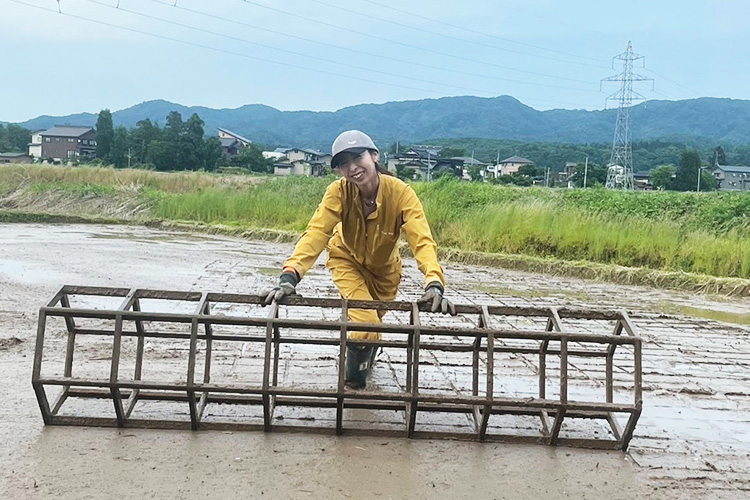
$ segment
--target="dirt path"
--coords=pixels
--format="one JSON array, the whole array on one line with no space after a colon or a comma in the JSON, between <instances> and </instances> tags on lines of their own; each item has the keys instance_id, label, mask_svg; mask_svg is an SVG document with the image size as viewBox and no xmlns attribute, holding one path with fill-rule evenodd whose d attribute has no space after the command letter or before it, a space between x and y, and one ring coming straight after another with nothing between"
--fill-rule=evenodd
<instances>
[{"instance_id":1,"label":"dirt path","mask_svg":"<svg viewBox=\"0 0 750 500\"><path fill-rule=\"evenodd\" d=\"M30 382L37 309L63 284L75 284L252 293L274 282L278 267L292 246L130 227L31 225L0 225L0 381L3 397L0 413L0 498L98 498L112 494L126 498L248 497L253 498L531 498L543 495L547 498L737 498L750 495L750 327L742 324L750 314L750 303L635 287L628 287L467 266L452 266L446 270L452 297L460 303L611 306L624 302L644 338L645 407L628 454L544 447L317 435L129 430L43 427ZM303 294L336 297L336 290L320 262L299 286ZM413 262L406 262L401 298L413 300L419 293L421 278ZM663 310L688 312L737 322L731 323L682 316L662 317Z\"/></svg>"}]
</instances>

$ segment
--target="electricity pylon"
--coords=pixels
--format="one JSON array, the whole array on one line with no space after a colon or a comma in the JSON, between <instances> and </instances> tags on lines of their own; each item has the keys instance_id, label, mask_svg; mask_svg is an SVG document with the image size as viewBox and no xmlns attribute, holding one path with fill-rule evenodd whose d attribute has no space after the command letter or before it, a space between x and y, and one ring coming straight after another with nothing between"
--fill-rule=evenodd
<instances>
[{"instance_id":1,"label":"electricity pylon","mask_svg":"<svg viewBox=\"0 0 750 500\"><path fill-rule=\"evenodd\" d=\"M601 80L602 83L606 81L618 81L622 82L620 89L607 97L605 102L612 100L619 100L619 105L611 156L608 166L608 171L606 183L606 187L610 189L623 189L630 190L634 189L632 154L630 119L630 111L633 101L646 99L643 96L633 90L633 82L651 80L653 84L653 79L633 73L633 62L645 58L633 52L630 40L625 51L612 59L614 67L614 59L623 60L623 69L621 73Z\"/></svg>"}]
</instances>

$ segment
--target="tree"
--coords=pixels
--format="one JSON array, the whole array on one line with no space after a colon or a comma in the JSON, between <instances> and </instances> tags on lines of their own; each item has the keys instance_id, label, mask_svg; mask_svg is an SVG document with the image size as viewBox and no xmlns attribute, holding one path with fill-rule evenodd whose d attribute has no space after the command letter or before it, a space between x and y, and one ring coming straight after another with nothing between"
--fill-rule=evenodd
<instances>
[{"instance_id":1,"label":"tree","mask_svg":"<svg viewBox=\"0 0 750 500\"><path fill-rule=\"evenodd\" d=\"M405 181L409 181L414 180L415 171L413 168L409 167L402 163L396 163L396 176L400 179Z\"/></svg>"},{"instance_id":2,"label":"tree","mask_svg":"<svg viewBox=\"0 0 750 500\"><path fill-rule=\"evenodd\" d=\"M16 152L27 151L27 146L31 140L31 131L19 125L13 124L8 124L6 128L0 123L0 152Z\"/></svg>"},{"instance_id":3,"label":"tree","mask_svg":"<svg viewBox=\"0 0 750 500\"><path fill-rule=\"evenodd\" d=\"M681 155L677 169L675 173L674 188L679 191L693 191L697 189L698 179L698 173L701 166L701 162L699 154L697 150L692 149L684 151Z\"/></svg>"},{"instance_id":4,"label":"tree","mask_svg":"<svg viewBox=\"0 0 750 500\"><path fill-rule=\"evenodd\" d=\"M483 177L481 171L481 167L477 165L472 165L468 167L468 173L472 181L478 182L483 181Z\"/></svg>"},{"instance_id":5,"label":"tree","mask_svg":"<svg viewBox=\"0 0 750 500\"><path fill-rule=\"evenodd\" d=\"M113 165L117 168L122 168L127 166L128 162L128 132L126 128L121 125L114 130L114 135L112 147L110 154L110 158Z\"/></svg>"},{"instance_id":6,"label":"tree","mask_svg":"<svg viewBox=\"0 0 750 500\"><path fill-rule=\"evenodd\" d=\"M157 171L166 171L172 169L174 165L175 159L172 154L174 149L168 141L164 140L155 140L150 142L148 148L147 161L153 164Z\"/></svg>"},{"instance_id":7,"label":"tree","mask_svg":"<svg viewBox=\"0 0 750 500\"><path fill-rule=\"evenodd\" d=\"M184 129L184 125L181 114L176 111L171 111L166 118L166 124L164 130L166 136L170 139L176 139L182 134Z\"/></svg>"},{"instance_id":8,"label":"tree","mask_svg":"<svg viewBox=\"0 0 750 500\"><path fill-rule=\"evenodd\" d=\"M465 157L468 156L466 148L460 147L445 147L440 150L438 157L441 158Z\"/></svg>"},{"instance_id":9,"label":"tree","mask_svg":"<svg viewBox=\"0 0 750 500\"><path fill-rule=\"evenodd\" d=\"M715 191L717 188L717 182L710 169L702 169L701 172L700 191Z\"/></svg>"},{"instance_id":10,"label":"tree","mask_svg":"<svg viewBox=\"0 0 750 500\"><path fill-rule=\"evenodd\" d=\"M667 190L672 188L673 179L672 178L675 172L675 167L672 165L659 165L649 172L649 179L654 188L660 190Z\"/></svg>"},{"instance_id":11,"label":"tree","mask_svg":"<svg viewBox=\"0 0 750 500\"><path fill-rule=\"evenodd\" d=\"M249 144L237 155L230 159L230 165L246 168L254 172L265 173L269 173L273 171L273 161L262 156L262 150L257 144Z\"/></svg>"},{"instance_id":12,"label":"tree","mask_svg":"<svg viewBox=\"0 0 750 500\"><path fill-rule=\"evenodd\" d=\"M519 167L517 174L521 176L526 176L530 178L534 178L537 175L538 169L533 165L526 164Z\"/></svg>"},{"instance_id":13,"label":"tree","mask_svg":"<svg viewBox=\"0 0 750 500\"><path fill-rule=\"evenodd\" d=\"M162 132L157 123L153 124L148 118L137 122L136 127L130 131L130 144L132 148L133 157L140 163L146 163L148 155L148 150L152 141L159 140Z\"/></svg>"},{"instance_id":14,"label":"tree","mask_svg":"<svg viewBox=\"0 0 750 500\"><path fill-rule=\"evenodd\" d=\"M587 172L582 169L578 169L572 177L573 184L577 187L584 187L584 180L585 180L587 188L605 185L607 176L607 167L599 165L589 162Z\"/></svg>"},{"instance_id":15,"label":"tree","mask_svg":"<svg viewBox=\"0 0 750 500\"><path fill-rule=\"evenodd\" d=\"M205 167L205 159L203 135L204 135L204 122L195 112L182 127L183 133L179 135L179 143L180 145L178 157L179 166L181 169L196 170Z\"/></svg>"},{"instance_id":16,"label":"tree","mask_svg":"<svg viewBox=\"0 0 750 500\"><path fill-rule=\"evenodd\" d=\"M96 157L106 161L110 161L110 155L114 139L114 133L112 115L109 109L102 109L99 113L96 125Z\"/></svg>"},{"instance_id":17,"label":"tree","mask_svg":"<svg viewBox=\"0 0 750 500\"><path fill-rule=\"evenodd\" d=\"M222 153L222 147L220 139L218 137L212 136L205 141L204 148L204 168L208 171L213 171L224 157Z\"/></svg>"},{"instance_id":18,"label":"tree","mask_svg":"<svg viewBox=\"0 0 750 500\"><path fill-rule=\"evenodd\" d=\"M714 158L717 164L720 165L727 165L727 161L725 153L721 145L720 145L715 148L714 153ZM713 164L712 167L714 166Z\"/></svg>"}]
</instances>

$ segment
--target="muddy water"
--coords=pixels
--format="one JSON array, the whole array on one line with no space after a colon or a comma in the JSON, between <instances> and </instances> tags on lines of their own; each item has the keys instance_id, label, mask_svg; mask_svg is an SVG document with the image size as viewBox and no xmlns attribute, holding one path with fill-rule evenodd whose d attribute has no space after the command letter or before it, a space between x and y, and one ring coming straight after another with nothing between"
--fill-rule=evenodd
<instances>
[{"instance_id":1,"label":"muddy water","mask_svg":"<svg viewBox=\"0 0 750 500\"><path fill-rule=\"evenodd\" d=\"M749 490L750 411L750 331L740 320L750 313L748 303L710 297L467 266L445 266L450 293L457 302L520 305L626 306L647 342L644 348L645 409L628 454L597 452L548 447L292 434L235 433L59 428L44 428L30 385L36 312L62 284L71 284L251 293L274 283L275 274L292 245L261 243L228 238L127 227L25 225L0 225L0 382L3 396L0 413L0 498L99 498L109 493L126 498L248 497L253 498L481 498L630 498L651 495L655 498L738 498ZM335 288L320 260L299 287L301 294L336 297ZM400 299L414 300L422 283L414 262L406 261ZM252 347L227 361L227 370L252 369ZM510 390L523 391L523 379L499 380ZM693 310L715 312L722 321L705 319ZM436 385L447 374L435 372Z\"/></svg>"}]
</instances>

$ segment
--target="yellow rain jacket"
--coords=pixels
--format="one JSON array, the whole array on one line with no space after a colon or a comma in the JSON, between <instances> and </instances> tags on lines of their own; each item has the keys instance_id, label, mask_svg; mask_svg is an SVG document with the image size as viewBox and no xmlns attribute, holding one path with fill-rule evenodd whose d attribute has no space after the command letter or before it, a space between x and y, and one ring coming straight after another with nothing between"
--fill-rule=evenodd
<instances>
[{"instance_id":1,"label":"yellow rain jacket","mask_svg":"<svg viewBox=\"0 0 750 500\"><path fill-rule=\"evenodd\" d=\"M421 271L425 276L425 285L435 281L445 285L443 273L437 259L437 250L420 201L411 187L395 177L380 174L380 183L376 200L376 209L365 219L358 187L342 178L329 185L321 202L296 246L293 253L283 266L294 268L301 277L308 271L324 248L328 249L327 267L331 270L333 279L343 297L350 300L395 300L401 278L401 261L398 250L399 237L403 230ZM349 309L349 319L354 322L379 323L384 311L356 309ZM355 332L350 335L353 339L381 339L380 333Z\"/></svg>"},{"instance_id":2,"label":"yellow rain jacket","mask_svg":"<svg viewBox=\"0 0 750 500\"><path fill-rule=\"evenodd\" d=\"M295 247L293 254L283 266L294 268L301 278L308 271L324 248L329 251L328 268L334 259L343 259L377 277L385 278L394 274L401 275L401 262L398 250L399 237L403 230L420 269L425 277L425 285L436 280L445 285L443 271L437 260L437 249L420 201L411 187L396 177L380 174L380 183L376 200L376 210L365 219L359 189L343 177L329 185L321 202Z\"/></svg>"}]
</instances>

